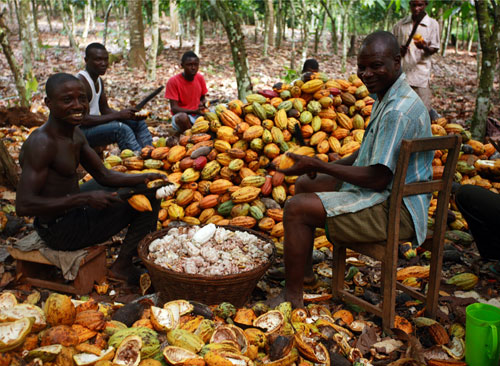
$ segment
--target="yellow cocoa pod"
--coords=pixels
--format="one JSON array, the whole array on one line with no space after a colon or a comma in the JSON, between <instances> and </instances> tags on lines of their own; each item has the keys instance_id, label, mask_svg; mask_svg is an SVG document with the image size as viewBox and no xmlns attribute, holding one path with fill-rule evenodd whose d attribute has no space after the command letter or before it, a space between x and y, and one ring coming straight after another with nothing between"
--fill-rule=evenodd
<instances>
[{"instance_id":1,"label":"yellow cocoa pod","mask_svg":"<svg viewBox=\"0 0 500 366\"><path fill-rule=\"evenodd\" d=\"M284 109L280 109L276 114L274 120L275 123L278 128L282 130L286 129L288 124L288 120L286 112Z\"/></svg>"},{"instance_id":2,"label":"yellow cocoa pod","mask_svg":"<svg viewBox=\"0 0 500 366\"><path fill-rule=\"evenodd\" d=\"M250 126L243 134L243 140L248 141L250 141L254 139L254 138L258 138L261 137L264 131L264 128L260 125L256 125L254 126Z\"/></svg>"},{"instance_id":3,"label":"yellow cocoa pod","mask_svg":"<svg viewBox=\"0 0 500 366\"><path fill-rule=\"evenodd\" d=\"M131 197L127 200L131 207L138 211L142 212L147 211L152 211L151 203L150 202L148 198L144 195L140 194L136 194Z\"/></svg>"},{"instance_id":4,"label":"yellow cocoa pod","mask_svg":"<svg viewBox=\"0 0 500 366\"><path fill-rule=\"evenodd\" d=\"M353 123L350 117L343 113L338 113L337 116L337 122L340 127L350 130L353 128Z\"/></svg>"},{"instance_id":5,"label":"yellow cocoa pod","mask_svg":"<svg viewBox=\"0 0 500 366\"><path fill-rule=\"evenodd\" d=\"M343 145L340 150L340 155L342 155L351 154L359 149L360 145L360 143L355 141L351 141L346 144Z\"/></svg>"},{"instance_id":6,"label":"yellow cocoa pod","mask_svg":"<svg viewBox=\"0 0 500 366\"><path fill-rule=\"evenodd\" d=\"M218 139L216 139L214 143L214 148L218 151L223 153L230 149L231 149L231 144L228 142L224 140Z\"/></svg>"},{"instance_id":7,"label":"yellow cocoa pod","mask_svg":"<svg viewBox=\"0 0 500 366\"><path fill-rule=\"evenodd\" d=\"M322 80L318 79L315 79L308 81L302 85L301 90L305 93L313 94L322 88L324 84Z\"/></svg>"},{"instance_id":8,"label":"yellow cocoa pod","mask_svg":"<svg viewBox=\"0 0 500 366\"><path fill-rule=\"evenodd\" d=\"M327 134L323 131L319 131L312 135L312 136L310 140L310 145L313 145L311 146L317 145L323 141L327 138Z\"/></svg>"},{"instance_id":9,"label":"yellow cocoa pod","mask_svg":"<svg viewBox=\"0 0 500 366\"><path fill-rule=\"evenodd\" d=\"M243 187L247 186L260 187L265 183L266 179L267 178L257 175L251 175L253 176L248 176L242 179L240 186Z\"/></svg>"},{"instance_id":10,"label":"yellow cocoa pod","mask_svg":"<svg viewBox=\"0 0 500 366\"><path fill-rule=\"evenodd\" d=\"M172 164L177 162L181 160L186 154L186 149L184 146L176 145L171 148L167 156L167 160Z\"/></svg>"},{"instance_id":11,"label":"yellow cocoa pod","mask_svg":"<svg viewBox=\"0 0 500 366\"><path fill-rule=\"evenodd\" d=\"M176 204L171 204L168 208L168 214L170 219L172 220L176 220L180 219L184 217L184 208Z\"/></svg>"},{"instance_id":12,"label":"yellow cocoa pod","mask_svg":"<svg viewBox=\"0 0 500 366\"><path fill-rule=\"evenodd\" d=\"M257 198L261 191L261 189L257 187L249 186L244 187L240 188L231 194L231 198L232 200L235 204L240 203L250 202Z\"/></svg>"},{"instance_id":13,"label":"yellow cocoa pod","mask_svg":"<svg viewBox=\"0 0 500 366\"><path fill-rule=\"evenodd\" d=\"M283 185L278 185L280 186L273 187L272 192L272 196L275 201L280 204L282 204L285 202L286 198L286 193L285 189Z\"/></svg>"},{"instance_id":14,"label":"yellow cocoa pod","mask_svg":"<svg viewBox=\"0 0 500 366\"><path fill-rule=\"evenodd\" d=\"M341 147L341 145L338 139L333 136L330 136L327 140L331 150L335 153L340 153Z\"/></svg>"},{"instance_id":15,"label":"yellow cocoa pod","mask_svg":"<svg viewBox=\"0 0 500 366\"><path fill-rule=\"evenodd\" d=\"M282 222L278 222L272 229L270 235L274 237L280 237L284 235L284 227Z\"/></svg>"}]
</instances>

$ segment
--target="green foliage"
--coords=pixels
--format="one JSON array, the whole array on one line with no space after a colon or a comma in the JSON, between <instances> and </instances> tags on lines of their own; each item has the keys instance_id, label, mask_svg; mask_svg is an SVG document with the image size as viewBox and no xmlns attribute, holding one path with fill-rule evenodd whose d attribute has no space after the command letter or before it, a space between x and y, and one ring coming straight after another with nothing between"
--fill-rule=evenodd
<instances>
[{"instance_id":1,"label":"green foliage","mask_svg":"<svg viewBox=\"0 0 500 366\"><path fill-rule=\"evenodd\" d=\"M283 66L285 73L285 74L282 79L287 83L291 83L294 80L298 79L300 76L301 75L300 72L294 69L288 68L290 67Z\"/></svg>"},{"instance_id":2,"label":"green foliage","mask_svg":"<svg viewBox=\"0 0 500 366\"><path fill-rule=\"evenodd\" d=\"M29 75L25 85L26 93L26 98L29 102L30 101L32 96L38 89L38 82L35 76L33 75Z\"/></svg>"}]
</instances>

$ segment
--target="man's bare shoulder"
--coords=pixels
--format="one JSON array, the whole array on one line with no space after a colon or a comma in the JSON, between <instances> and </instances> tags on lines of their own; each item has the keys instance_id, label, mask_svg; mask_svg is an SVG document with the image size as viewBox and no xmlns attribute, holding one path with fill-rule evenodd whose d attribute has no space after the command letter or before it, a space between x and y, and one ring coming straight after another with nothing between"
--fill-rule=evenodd
<instances>
[{"instance_id":1,"label":"man's bare shoulder","mask_svg":"<svg viewBox=\"0 0 500 366\"><path fill-rule=\"evenodd\" d=\"M42 127L32 132L28 138L23 144L20 156L20 160L21 166L28 160L31 164L44 162L50 160L56 153L56 142L55 138Z\"/></svg>"}]
</instances>

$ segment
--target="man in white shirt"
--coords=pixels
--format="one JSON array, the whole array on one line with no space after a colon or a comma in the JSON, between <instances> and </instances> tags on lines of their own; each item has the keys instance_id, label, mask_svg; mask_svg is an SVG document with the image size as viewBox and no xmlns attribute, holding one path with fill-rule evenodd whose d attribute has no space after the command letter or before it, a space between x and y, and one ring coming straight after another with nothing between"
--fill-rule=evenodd
<instances>
[{"instance_id":1,"label":"man in white shirt","mask_svg":"<svg viewBox=\"0 0 500 366\"><path fill-rule=\"evenodd\" d=\"M84 85L89 104L89 114L84 117L80 126L81 130L85 135L91 147L104 146L113 143L118 143L121 150L126 149L130 149L134 151L140 151L145 145L152 145L152 137L143 118L136 115L137 110L133 108L128 108L117 111L109 107L104 89L104 84L100 76L105 74L109 65L108 60L108 53L105 47L99 43L92 43L87 46L85 53L85 61L86 65L85 70L80 71L77 75Z\"/></svg>"},{"instance_id":2,"label":"man in white shirt","mask_svg":"<svg viewBox=\"0 0 500 366\"><path fill-rule=\"evenodd\" d=\"M393 28L393 33L396 37L401 48L402 63L403 69L407 77L407 81L420 97L429 111L431 111L431 99L432 95L429 84L432 65L431 56L439 50L440 46L440 31L438 22L434 19L425 14L425 9L428 4L427 0L410 0L410 6L411 14L399 21ZM413 39L406 48L406 44L409 38L414 25L419 19L422 19L418 25ZM421 18L424 13L425 15Z\"/></svg>"}]
</instances>

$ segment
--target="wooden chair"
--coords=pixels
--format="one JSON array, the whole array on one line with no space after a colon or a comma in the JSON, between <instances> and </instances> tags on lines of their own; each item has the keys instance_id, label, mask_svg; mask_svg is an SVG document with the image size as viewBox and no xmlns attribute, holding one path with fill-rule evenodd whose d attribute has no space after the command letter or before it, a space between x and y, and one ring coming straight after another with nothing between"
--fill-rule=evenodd
<instances>
[{"instance_id":1,"label":"wooden chair","mask_svg":"<svg viewBox=\"0 0 500 366\"><path fill-rule=\"evenodd\" d=\"M415 298L424 302L427 315L434 318L436 314L443 256L443 243L446 226L447 212L452 181L459 153L461 138L457 135L446 136L407 140L403 140L393 181L393 186L389 201L387 240L382 242L366 243L343 243L340 238L334 238L335 233L330 233L334 242L332 292L335 298L349 301L382 318L384 331L394 327L395 311L396 287ZM435 215L434 233L428 236L423 246L432 252L427 296L397 282L396 277L399 238L400 218L400 211L404 196L435 192L439 192ZM383 298L381 306L376 306L355 296L344 289L344 284L346 248L350 248L358 252L369 256L382 262L381 290ZM412 153L416 152L448 149L444 172L441 178L429 181L406 184L405 179L409 160Z\"/></svg>"}]
</instances>

